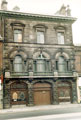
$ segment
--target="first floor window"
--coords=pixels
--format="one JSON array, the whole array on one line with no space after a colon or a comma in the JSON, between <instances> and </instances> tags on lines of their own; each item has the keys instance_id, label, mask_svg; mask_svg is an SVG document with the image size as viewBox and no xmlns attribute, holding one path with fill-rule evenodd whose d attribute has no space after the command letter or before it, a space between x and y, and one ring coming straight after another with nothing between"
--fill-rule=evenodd
<instances>
[{"instance_id":1,"label":"first floor window","mask_svg":"<svg viewBox=\"0 0 81 120\"><path fill-rule=\"evenodd\" d=\"M56 62L56 70L60 71L58 72L63 72L71 70L70 69L70 61L67 60L63 57L65 56L60 56Z\"/></svg>"},{"instance_id":2,"label":"first floor window","mask_svg":"<svg viewBox=\"0 0 81 120\"><path fill-rule=\"evenodd\" d=\"M41 53L35 61L34 59L34 71L39 72L45 72L50 71L50 63Z\"/></svg>"},{"instance_id":3,"label":"first floor window","mask_svg":"<svg viewBox=\"0 0 81 120\"><path fill-rule=\"evenodd\" d=\"M60 72L65 71L66 71L66 62L63 56L60 56L58 60L58 67L59 71L62 71Z\"/></svg>"},{"instance_id":4,"label":"first floor window","mask_svg":"<svg viewBox=\"0 0 81 120\"><path fill-rule=\"evenodd\" d=\"M70 60L65 59L64 56L59 56L58 60L56 62L56 70L58 70L60 72L70 71L71 69L70 65L71 67L70 62Z\"/></svg>"},{"instance_id":5,"label":"first floor window","mask_svg":"<svg viewBox=\"0 0 81 120\"><path fill-rule=\"evenodd\" d=\"M16 56L14 60L14 72L22 72L22 60L21 56Z\"/></svg>"},{"instance_id":6,"label":"first floor window","mask_svg":"<svg viewBox=\"0 0 81 120\"><path fill-rule=\"evenodd\" d=\"M45 61L43 60L37 60L37 64L36 62L37 66L37 71L40 72L45 72Z\"/></svg>"}]
</instances>

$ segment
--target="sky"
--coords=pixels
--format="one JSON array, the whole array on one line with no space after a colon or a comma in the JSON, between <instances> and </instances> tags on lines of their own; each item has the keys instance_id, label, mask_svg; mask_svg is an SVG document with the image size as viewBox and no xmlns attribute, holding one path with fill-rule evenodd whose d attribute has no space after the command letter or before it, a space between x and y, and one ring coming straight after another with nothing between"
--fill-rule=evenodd
<instances>
[{"instance_id":1,"label":"sky","mask_svg":"<svg viewBox=\"0 0 81 120\"><path fill-rule=\"evenodd\" d=\"M77 45L81 45L81 29L80 31L81 25L81 0L6 0L8 3L8 9L11 10L16 6L18 6L20 9L20 11L30 13L45 14L50 15L54 15L54 13L55 13L60 9L63 4L66 5L64 6L70 5L71 13L72 17L76 17L77 19L78 20L74 23L73 23L72 27L73 33L73 42L75 45L79 44ZM1 3L1 0L0 1Z\"/></svg>"}]
</instances>

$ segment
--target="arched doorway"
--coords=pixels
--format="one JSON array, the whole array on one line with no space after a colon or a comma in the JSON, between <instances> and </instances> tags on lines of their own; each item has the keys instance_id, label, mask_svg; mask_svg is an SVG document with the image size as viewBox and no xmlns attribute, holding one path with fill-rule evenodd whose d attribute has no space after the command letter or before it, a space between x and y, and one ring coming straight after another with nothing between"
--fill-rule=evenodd
<instances>
[{"instance_id":1,"label":"arched doorway","mask_svg":"<svg viewBox=\"0 0 81 120\"><path fill-rule=\"evenodd\" d=\"M15 82L11 84L11 105L18 105L27 104L28 99L27 98L28 95L27 84L26 84L23 82Z\"/></svg>"},{"instance_id":2,"label":"arched doorway","mask_svg":"<svg viewBox=\"0 0 81 120\"><path fill-rule=\"evenodd\" d=\"M59 103L62 102L71 102L71 83L67 82L59 82L58 85L58 99Z\"/></svg>"},{"instance_id":3,"label":"arched doorway","mask_svg":"<svg viewBox=\"0 0 81 120\"><path fill-rule=\"evenodd\" d=\"M51 104L51 85L47 83L38 83L34 84L34 104L37 105L46 105Z\"/></svg>"}]
</instances>

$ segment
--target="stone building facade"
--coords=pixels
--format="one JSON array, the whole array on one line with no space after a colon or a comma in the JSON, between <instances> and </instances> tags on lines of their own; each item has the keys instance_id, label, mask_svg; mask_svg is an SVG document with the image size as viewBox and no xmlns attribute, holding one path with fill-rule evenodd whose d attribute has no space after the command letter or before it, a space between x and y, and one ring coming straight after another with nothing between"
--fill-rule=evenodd
<instances>
[{"instance_id":1,"label":"stone building facade","mask_svg":"<svg viewBox=\"0 0 81 120\"><path fill-rule=\"evenodd\" d=\"M77 103L77 76L75 68L75 51L74 53L75 48L73 44L72 35L72 25L75 20L76 22L76 19L70 16L69 12L69 8L67 14L65 14L65 7L61 6L63 7L61 14L64 14L60 16L58 15L53 16L43 15L30 14L18 12L2 10L0 10L0 18L2 23L3 21L3 24L1 24L1 29L3 34L2 37L4 38L3 45L4 43L3 54L3 69L4 73L3 92L3 108L9 108L13 106L14 105L21 105L23 104L31 106L32 105L40 105L55 104L59 104L63 102Z\"/></svg>"}]
</instances>

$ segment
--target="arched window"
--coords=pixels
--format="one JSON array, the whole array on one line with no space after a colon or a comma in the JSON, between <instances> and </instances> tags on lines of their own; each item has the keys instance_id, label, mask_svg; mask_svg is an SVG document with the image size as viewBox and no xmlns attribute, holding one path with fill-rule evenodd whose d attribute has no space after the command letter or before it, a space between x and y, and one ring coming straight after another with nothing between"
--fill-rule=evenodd
<instances>
[{"instance_id":1,"label":"arched window","mask_svg":"<svg viewBox=\"0 0 81 120\"><path fill-rule=\"evenodd\" d=\"M56 70L60 71L58 72L63 72L70 71L70 65L69 60L65 59L64 56L59 56L59 57L56 62Z\"/></svg>"},{"instance_id":2,"label":"arched window","mask_svg":"<svg viewBox=\"0 0 81 120\"><path fill-rule=\"evenodd\" d=\"M34 71L39 72L45 72L50 71L50 63L48 59L42 54L41 54L37 57L38 58L34 60Z\"/></svg>"},{"instance_id":3,"label":"arched window","mask_svg":"<svg viewBox=\"0 0 81 120\"><path fill-rule=\"evenodd\" d=\"M40 72L44 72L45 70L45 57L41 54L40 54L37 59L37 71Z\"/></svg>"},{"instance_id":4,"label":"arched window","mask_svg":"<svg viewBox=\"0 0 81 120\"><path fill-rule=\"evenodd\" d=\"M60 56L58 60L58 67L59 71L62 71L60 72L65 71L66 71L66 62L63 56Z\"/></svg>"},{"instance_id":5,"label":"arched window","mask_svg":"<svg viewBox=\"0 0 81 120\"><path fill-rule=\"evenodd\" d=\"M22 72L22 60L21 56L16 56L14 60L14 72Z\"/></svg>"}]
</instances>

